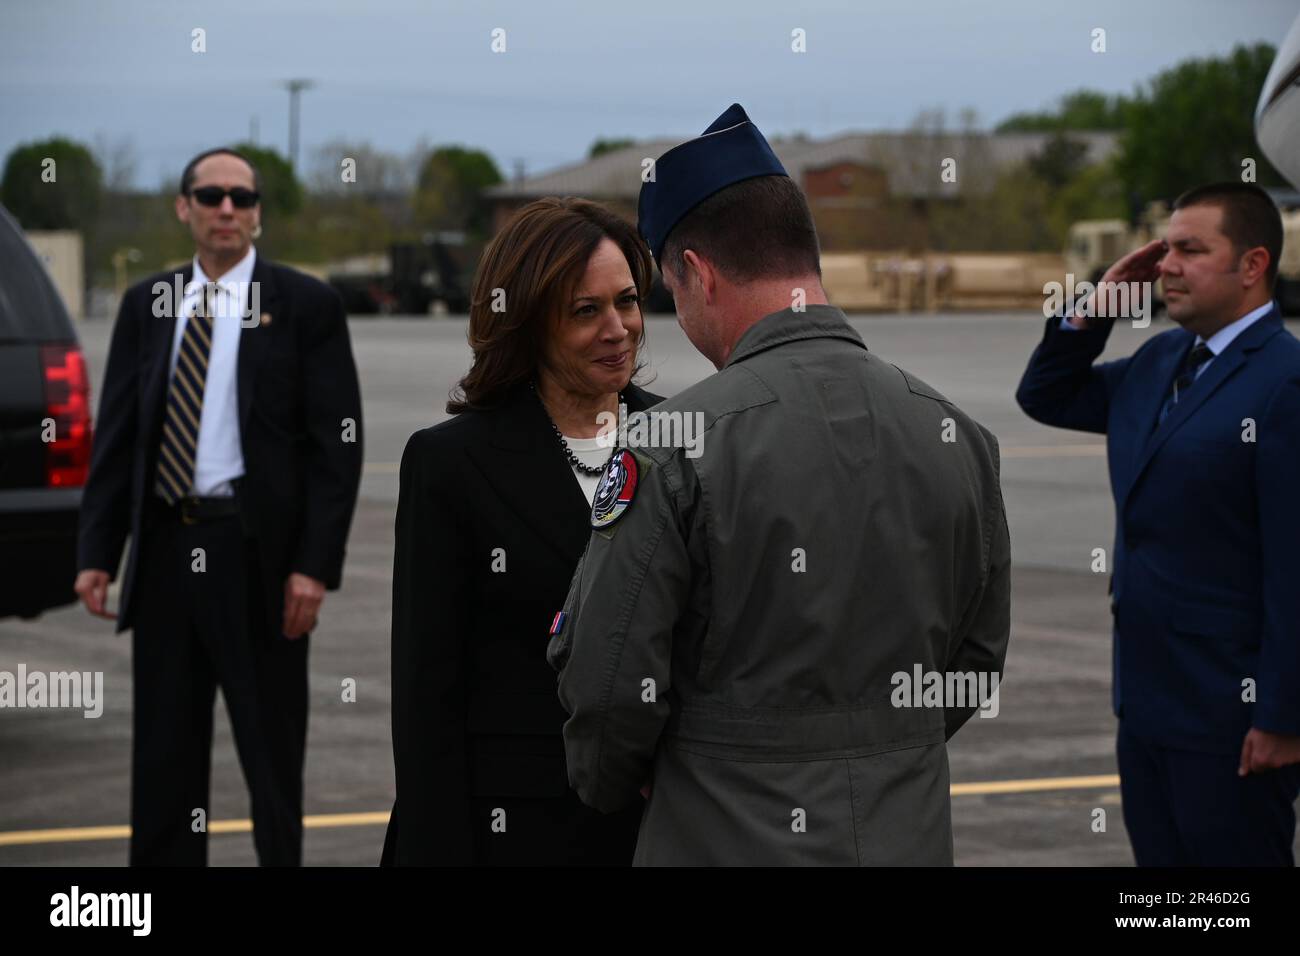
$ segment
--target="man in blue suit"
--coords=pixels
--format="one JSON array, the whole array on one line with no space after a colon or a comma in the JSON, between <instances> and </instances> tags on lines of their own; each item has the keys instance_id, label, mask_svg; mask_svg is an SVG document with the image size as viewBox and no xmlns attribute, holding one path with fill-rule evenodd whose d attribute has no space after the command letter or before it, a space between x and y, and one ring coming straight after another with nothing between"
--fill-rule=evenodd
<instances>
[{"instance_id":1,"label":"man in blue suit","mask_svg":"<svg viewBox=\"0 0 1300 956\"><path fill-rule=\"evenodd\" d=\"M1163 281L1169 317L1180 326L1148 339L1130 358L1096 364L1116 317L1083 318L1107 310L1105 294L1073 316L1051 318L1020 384L1016 398L1027 414L1044 424L1107 434L1108 464L1117 514L1111 604L1114 620L1114 708L1119 721L1117 748L1125 822L1138 865L1294 865L1295 800L1300 789L1300 343L1285 329L1272 294L1282 242L1281 218L1267 194L1253 185L1226 183L1195 188L1177 199L1165 240L1152 242L1111 266L1102 283Z\"/></svg>"}]
</instances>

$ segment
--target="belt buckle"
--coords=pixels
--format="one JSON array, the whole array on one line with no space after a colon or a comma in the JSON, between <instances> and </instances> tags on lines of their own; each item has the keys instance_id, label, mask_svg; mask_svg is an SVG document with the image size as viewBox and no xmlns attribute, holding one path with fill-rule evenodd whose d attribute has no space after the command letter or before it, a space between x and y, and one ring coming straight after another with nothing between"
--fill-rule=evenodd
<instances>
[{"instance_id":1,"label":"belt buckle","mask_svg":"<svg viewBox=\"0 0 1300 956\"><path fill-rule=\"evenodd\" d=\"M180 499L181 522L187 525L193 525L198 523L198 519L191 514L190 509L191 504L198 505L198 497L190 495Z\"/></svg>"}]
</instances>

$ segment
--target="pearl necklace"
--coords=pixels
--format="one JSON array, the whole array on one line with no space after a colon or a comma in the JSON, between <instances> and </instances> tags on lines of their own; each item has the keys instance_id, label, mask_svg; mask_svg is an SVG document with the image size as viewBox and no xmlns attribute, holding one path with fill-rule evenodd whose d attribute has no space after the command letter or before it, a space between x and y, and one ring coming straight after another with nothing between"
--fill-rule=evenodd
<instances>
[{"instance_id":1,"label":"pearl necklace","mask_svg":"<svg viewBox=\"0 0 1300 956\"><path fill-rule=\"evenodd\" d=\"M607 470L609 458L601 466L588 466L578 458L559 429L551 418L536 388L535 382L530 379L529 384L530 388L537 397L556 437L557 437L571 466L583 474L590 476L600 476ZM618 449L616 433L614 447L611 451L610 459ZM623 403L623 394L619 392L619 403Z\"/></svg>"}]
</instances>

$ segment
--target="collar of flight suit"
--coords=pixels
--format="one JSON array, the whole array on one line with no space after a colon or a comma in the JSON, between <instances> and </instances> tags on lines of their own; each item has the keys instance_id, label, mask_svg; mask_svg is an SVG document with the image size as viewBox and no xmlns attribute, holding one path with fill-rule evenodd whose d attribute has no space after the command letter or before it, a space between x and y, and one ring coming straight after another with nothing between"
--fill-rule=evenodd
<instances>
[{"instance_id":1,"label":"collar of flight suit","mask_svg":"<svg viewBox=\"0 0 1300 956\"><path fill-rule=\"evenodd\" d=\"M802 312L789 308L764 316L743 333L723 367L723 369L763 351L793 341L814 338L837 338L846 340L866 350L866 346L859 333L849 325L842 310L832 305L806 305Z\"/></svg>"}]
</instances>

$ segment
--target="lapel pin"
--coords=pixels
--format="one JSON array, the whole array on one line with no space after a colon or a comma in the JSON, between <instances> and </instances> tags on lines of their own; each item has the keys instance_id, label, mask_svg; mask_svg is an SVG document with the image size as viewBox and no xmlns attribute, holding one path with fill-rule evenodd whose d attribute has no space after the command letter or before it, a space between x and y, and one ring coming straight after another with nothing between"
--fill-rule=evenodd
<instances>
[{"instance_id":1,"label":"lapel pin","mask_svg":"<svg viewBox=\"0 0 1300 956\"><path fill-rule=\"evenodd\" d=\"M261 314L260 321L261 326L268 326L272 321L272 317L270 313L265 312Z\"/></svg>"}]
</instances>

